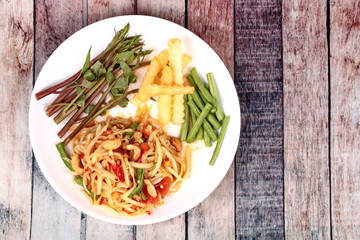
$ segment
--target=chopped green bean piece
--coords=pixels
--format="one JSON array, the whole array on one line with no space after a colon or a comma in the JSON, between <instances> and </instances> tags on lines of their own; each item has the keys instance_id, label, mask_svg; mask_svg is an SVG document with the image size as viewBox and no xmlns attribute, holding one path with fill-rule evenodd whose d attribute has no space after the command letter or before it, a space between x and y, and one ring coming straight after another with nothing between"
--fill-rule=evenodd
<instances>
[{"instance_id":1,"label":"chopped green bean piece","mask_svg":"<svg viewBox=\"0 0 360 240\"><path fill-rule=\"evenodd\" d=\"M64 142L59 142L61 143L56 144L56 147L64 163L68 168L69 169L72 171L74 171L74 169L73 169L71 164L69 160L70 160L70 158L65 149L65 145Z\"/></svg>"}]
</instances>

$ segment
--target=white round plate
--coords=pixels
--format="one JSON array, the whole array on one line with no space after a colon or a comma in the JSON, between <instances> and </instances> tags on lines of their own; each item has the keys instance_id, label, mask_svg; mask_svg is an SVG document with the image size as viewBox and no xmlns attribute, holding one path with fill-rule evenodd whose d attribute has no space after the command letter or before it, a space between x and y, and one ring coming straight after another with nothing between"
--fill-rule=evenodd
<instances>
[{"instance_id":1,"label":"white round plate","mask_svg":"<svg viewBox=\"0 0 360 240\"><path fill-rule=\"evenodd\" d=\"M74 34L65 41L55 50L41 70L32 93L29 112L29 125L31 142L35 156L40 168L48 181L61 197L81 211L96 218L109 222L118 224L135 225L155 223L175 217L193 208L211 194L225 176L233 160L238 144L240 132L240 111L237 94L231 76L220 58L204 41L188 30L174 23L159 18L144 16L121 16L100 21L84 28ZM107 45L114 35L114 29L119 30L123 28L126 23L130 23L130 35L137 34L142 34L147 48L154 50L152 56L167 48L167 43L170 38L179 38L182 42L182 50L193 58L189 67L196 67L200 75L205 79L205 74L209 72L213 73L217 82L224 112L231 117L227 132L218 158L214 167L208 164L214 148L205 148L202 143L197 145L199 149L193 153L193 162L191 175L182 185L179 191L165 199L165 204L154 210L151 215L147 215L136 217L125 217L113 213L103 206L93 206L81 191L81 187L73 182L73 178L61 159L55 146L60 140L57 135L62 125L56 125L51 118L47 117L44 110L54 99L56 95L51 95L38 101L34 98L36 93L64 80L79 70L83 65L88 49L92 45L92 58L99 54ZM218 211L222 211L217 206L213 206Z\"/></svg>"}]
</instances>

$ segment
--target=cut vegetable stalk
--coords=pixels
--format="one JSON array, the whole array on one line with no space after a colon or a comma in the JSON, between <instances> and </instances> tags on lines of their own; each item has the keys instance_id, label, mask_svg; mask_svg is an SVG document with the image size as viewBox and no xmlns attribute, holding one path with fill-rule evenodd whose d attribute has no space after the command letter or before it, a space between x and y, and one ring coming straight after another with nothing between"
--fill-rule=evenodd
<instances>
[{"instance_id":1,"label":"cut vegetable stalk","mask_svg":"<svg viewBox=\"0 0 360 240\"><path fill-rule=\"evenodd\" d=\"M86 103L85 103L84 107L79 108L75 114L74 114L60 131L58 134L58 135L61 139L71 127L77 120L80 115L81 115L94 99L102 89L102 87L99 87L90 97ZM106 84L104 81L103 86L104 84L103 88Z\"/></svg>"},{"instance_id":2,"label":"cut vegetable stalk","mask_svg":"<svg viewBox=\"0 0 360 240\"><path fill-rule=\"evenodd\" d=\"M70 134L64 141L65 145L66 144L82 129L85 125L89 123L91 118L92 118L92 115L96 113L105 99L107 95L111 90L112 88L116 83L116 81L114 81L107 89L102 95L93 109L88 115L77 127L74 131L70 133Z\"/></svg>"}]
</instances>

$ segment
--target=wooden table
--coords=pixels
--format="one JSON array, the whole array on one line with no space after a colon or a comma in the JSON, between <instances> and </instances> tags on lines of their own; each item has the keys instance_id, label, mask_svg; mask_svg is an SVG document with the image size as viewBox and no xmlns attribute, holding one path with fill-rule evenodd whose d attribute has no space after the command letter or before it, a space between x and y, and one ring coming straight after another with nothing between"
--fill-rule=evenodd
<instances>
[{"instance_id":1,"label":"wooden table","mask_svg":"<svg viewBox=\"0 0 360 240\"><path fill-rule=\"evenodd\" d=\"M0 1L1 31L0 37L1 79L0 109L2 158L0 170L0 239L235 239L331 239L360 239L360 12L360 0L354 0L234 0L187 0L150 1L142 0L12 0ZM128 14L139 14L156 16L170 20L186 27L197 34L212 46L223 60L234 77L242 112L241 138L233 165L219 187L205 201L185 214L168 221L152 225L138 226L112 225L87 216L66 203L50 186L40 171L31 151L27 123L30 94L37 75L45 62L56 47L69 36L86 25L105 18Z\"/></svg>"}]
</instances>

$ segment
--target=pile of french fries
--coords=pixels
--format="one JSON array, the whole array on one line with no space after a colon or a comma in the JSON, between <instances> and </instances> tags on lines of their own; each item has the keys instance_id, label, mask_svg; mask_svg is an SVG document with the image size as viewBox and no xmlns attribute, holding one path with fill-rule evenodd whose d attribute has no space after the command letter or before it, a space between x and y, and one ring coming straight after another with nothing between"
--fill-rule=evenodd
<instances>
[{"instance_id":1,"label":"pile of french fries","mask_svg":"<svg viewBox=\"0 0 360 240\"><path fill-rule=\"evenodd\" d=\"M189 94L194 92L194 87L185 85L186 81L184 77L183 71L192 59L190 56L182 53L181 46L181 40L176 38L168 40L168 50L164 50L157 56L152 59L145 75L142 81L138 93L129 101L134 105L139 106L147 102L152 96L158 96L158 119L161 125L165 125L171 122L178 125L182 124L184 121L184 94Z\"/></svg>"}]
</instances>

